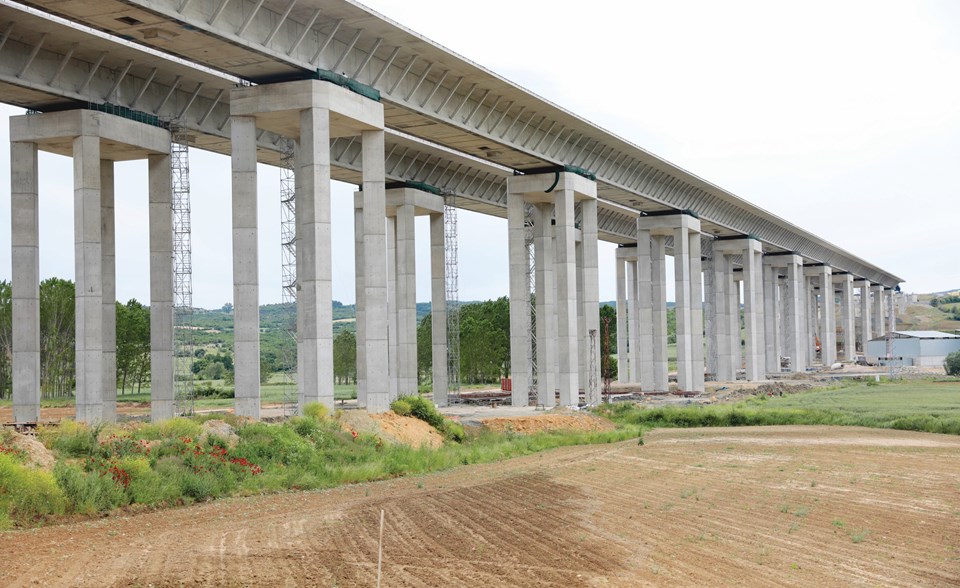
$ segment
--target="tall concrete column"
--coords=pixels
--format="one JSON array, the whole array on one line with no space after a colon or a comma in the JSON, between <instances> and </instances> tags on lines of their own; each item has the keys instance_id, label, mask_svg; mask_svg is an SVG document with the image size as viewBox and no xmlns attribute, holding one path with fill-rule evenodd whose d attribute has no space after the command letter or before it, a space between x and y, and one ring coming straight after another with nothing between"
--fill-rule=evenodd
<instances>
[{"instance_id":1,"label":"tall concrete column","mask_svg":"<svg viewBox=\"0 0 960 588\"><path fill-rule=\"evenodd\" d=\"M658 382L656 374L654 355L655 339L654 317L656 313L654 304L653 281L654 277L653 248L653 238L649 230L641 229L638 220L637 263L637 273L635 281L638 285L637 312L642 328L633 340L639 343L639 379L643 392L655 391Z\"/></svg>"},{"instance_id":2,"label":"tall concrete column","mask_svg":"<svg viewBox=\"0 0 960 588\"><path fill-rule=\"evenodd\" d=\"M779 337L779 322L780 318L779 307L779 270L764 258L762 270L763 274L764 329L765 357L765 370L767 374L780 372L780 357L781 353Z\"/></svg>"},{"instance_id":3,"label":"tall concrete column","mask_svg":"<svg viewBox=\"0 0 960 588\"><path fill-rule=\"evenodd\" d=\"M885 295L887 310L887 332L893 333L896 329L896 313L897 311L894 299L894 290L888 287L885 291Z\"/></svg>"},{"instance_id":4,"label":"tall concrete column","mask_svg":"<svg viewBox=\"0 0 960 588\"><path fill-rule=\"evenodd\" d=\"M102 303L103 335L103 410L102 417L104 422L116 422L117 375L116 368L116 289L114 187L114 163L109 160L100 160L101 182L102 288L103 294Z\"/></svg>"},{"instance_id":5,"label":"tall concrete column","mask_svg":"<svg viewBox=\"0 0 960 588\"><path fill-rule=\"evenodd\" d=\"M805 294L807 335L806 344L808 353L809 363L812 367L817 360L817 341L822 341L822 333L820 333L819 322L818 293L812 273L806 272L815 272L815 268L805 269Z\"/></svg>"},{"instance_id":6,"label":"tall concrete column","mask_svg":"<svg viewBox=\"0 0 960 588\"><path fill-rule=\"evenodd\" d=\"M747 239L748 246L744 249L743 256L744 321L745 363L746 377L747 381L755 381L765 379L765 345L763 337L763 310L762 255L759 242L752 239Z\"/></svg>"},{"instance_id":7,"label":"tall concrete column","mask_svg":"<svg viewBox=\"0 0 960 588\"><path fill-rule=\"evenodd\" d=\"M364 274L365 268L363 246L363 226L362 193L357 193L355 197L354 235L355 239L355 322L356 353L357 401L359 406L366 406L367 402L365 343L365 283Z\"/></svg>"},{"instance_id":8,"label":"tall concrete column","mask_svg":"<svg viewBox=\"0 0 960 588\"><path fill-rule=\"evenodd\" d=\"M694 295L693 278L691 270L691 238L686 226L682 225L674 229L673 242L673 251L675 275L677 374L678 389L682 391L695 391L694 373L693 340L694 329L693 320ZM695 236L699 244L699 234Z\"/></svg>"},{"instance_id":9,"label":"tall concrete column","mask_svg":"<svg viewBox=\"0 0 960 588\"><path fill-rule=\"evenodd\" d=\"M529 356L531 343L530 334L531 321L530 312L530 293L528 276L529 260L526 243L525 214L525 203L523 197L519 195L509 194L507 202L508 214L509 289L510 295L510 357L511 365L510 374L512 387L511 402L512 406L527 406L529 402L529 386L531 379ZM537 303L541 302L538 296Z\"/></svg>"},{"instance_id":10,"label":"tall concrete column","mask_svg":"<svg viewBox=\"0 0 960 588\"><path fill-rule=\"evenodd\" d=\"M149 190L151 297L150 309L151 323L151 419L156 421L174 417L174 381L173 300L174 294L173 271L172 181L169 155L150 155L148 159L149 173Z\"/></svg>"},{"instance_id":11,"label":"tall concrete column","mask_svg":"<svg viewBox=\"0 0 960 588\"><path fill-rule=\"evenodd\" d=\"M832 269L825 265L820 268L821 298L821 328L823 332L822 343L822 355L824 367L828 367L835 363L837 358L835 303L835 297L832 279Z\"/></svg>"},{"instance_id":12,"label":"tall concrete column","mask_svg":"<svg viewBox=\"0 0 960 588\"><path fill-rule=\"evenodd\" d=\"M434 404L441 407L448 405L448 372L446 276L445 227L443 214L430 214L431 283L432 370L432 391Z\"/></svg>"},{"instance_id":13,"label":"tall concrete column","mask_svg":"<svg viewBox=\"0 0 960 588\"><path fill-rule=\"evenodd\" d=\"M883 295L884 287L878 284L871 286L871 291L873 295L872 306L873 304L873 313L872 338L884 336L887 332L887 326L884 320L884 306Z\"/></svg>"},{"instance_id":14,"label":"tall concrete column","mask_svg":"<svg viewBox=\"0 0 960 588\"><path fill-rule=\"evenodd\" d=\"M297 252L298 282L297 312L302 318L298 335L301 351L298 355L301 387L301 412L307 403L322 403L329 409L334 408L332 288L330 153L330 111L322 108L308 108L300 112L300 139L296 166L296 210L298 229Z\"/></svg>"},{"instance_id":15,"label":"tall concrete column","mask_svg":"<svg viewBox=\"0 0 960 588\"><path fill-rule=\"evenodd\" d=\"M729 289L727 295L728 310L727 317L728 322L727 333L730 341L731 357L734 377L731 379L736 381L739 371L745 367L744 354L744 337L741 324L741 290L743 289L744 271L734 271L732 260L728 259Z\"/></svg>"},{"instance_id":16,"label":"tall concrete column","mask_svg":"<svg viewBox=\"0 0 960 588\"><path fill-rule=\"evenodd\" d=\"M712 263L712 299L714 311L714 325L713 342L707 344L714 349L716 354L715 379L722 382L735 381L737 367L734 361L734 350L731 331L731 297L729 291L735 285L732 281L732 273L728 268L729 260L727 255L714 249Z\"/></svg>"},{"instance_id":17,"label":"tall concrete column","mask_svg":"<svg viewBox=\"0 0 960 588\"><path fill-rule=\"evenodd\" d=\"M537 385L538 393L538 404L549 407L556 406L556 391L558 378L557 361L557 323L553 228L551 224L553 205L545 204L535 204L534 223L535 272L536 290Z\"/></svg>"},{"instance_id":18,"label":"tall concrete column","mask_svg":"<svg viewBox=\"0 0 960 588\"><path fill-rule=\"evenodd\" d=\"M260 414L259 292L258 269L258 246L256 132L255 118L251 116L231 116L232 209L233 236L234 320L235 407L237 415L258 419ZM154 408L159 414L165 409L165 403Z\"/></svg>"},{"instance_id":19,"label":"tall concrete column","mask_svg":"<svg viewBox=\"0 0 960 588\"><path fill-rule=\"evenodd\" d=\"M704 301L703 305L705 345L706 351L705 366L707 375L716 380L719 357L717 345L717 308L716 304L717 292L717 287L715 279L714 256L712 249L712 238L704 234L702 245L703 260L703 279Z\"/></svg>"},{"instance_id":20,"label":"tall concrete column","mask_svg":"<svg viewBox=\"0 0 960 588\"><path fill-rule=\"evenodd\" d=\"M806 351L804 340L805 323L804 318L804 281L802 269L802 260L799 256L791 255L786 260L786 276L783 301L784 354L790 358L790 372L804 372L807 366Z\"/></svg>"},{"instance_id":21,"label":"tall concrete column","mask_svg":"<svg viewBox=\"0 0 960 588\"><path fill-rule=\"evenodd\" d=\"M578 239L575 243L575 264L576 286L577 314L578 364L578 389L586 393L588 386L588 380L587 367L589 363L589 345L585 343L586 337L583 292L583 246L582 241Z\"/></svg>"},{"instance_id":22,"label":"tall concrete column","mask_svg":"<svg viewBox=\"0 0 960 588\"><path fill-rule=\"evenodd\" d=\"M628 351L627 362L627 372L630 381L637 382L639 378L641 361L639 340L641 325L639 304L638 300L639 296L639 260L627 260L626 265L626 277L628 285L629 297L627 304L627 334L627 347Z\"/></svg>"},{"instance_id":23,"label":"tall concrete column","mask_svg":"<svg viewBox=\"0 0 960 588\"><path fill-rule=\"evenodd\" d=\"M653 358L654 391L669 391L668 370L668 341L666 291L665 237L661 235L655 235L651 240L651 270Z\"/></svg>"},{"instance_id":24,"label":"tall concrete column","mask_svg":"<svg viewBox=\"0 0 960 588\"><path fill-rule=\"evenodd\" d=\"M386 251L385 155L384 142L385 138L383 130L368 130L362 132L363 208L363 237L365 305L366 318L364 322L366 349L365 353L367 384L367 411L378 413L389 410L389 386L387 364L383 361L388 355L387 328L387 306L386 261L383 257Z\"/></svg>"},{"instance_id":25,"label":"tall concrete column","mask_svg":"<svg viewBox=\"0 0 960 588\"><path fill-rule=\"evenodd\" d=\"M13 420L19 423L37 423L40 418L40 337L39 286L39 207L38 184L38 148L36 143L26 142L10 142L12 278L12 324Z\"/></svg>"},{"instance_id":26,"label":"tall concrete column","mask_svg":"<svg viewBox=\"0 0 960 588\"><path fill-rule=\"evenodd\" d=\"M601 372L603 359L601 342L602 336L599 313L599 261L598 238L597 203L596 199L588 199L581 202L581 215L582 255L583 294L582 303L585 333L583 341L585 346L593 346L592 352L588 349L586 356L588 360L588 370L592 372L592 389L590 372L587 378L586 401L588 405L600 404ZM593 365L589 363L591 357L595 358Z\"/></svg>"},{"instance_id":27,"label":"tall concrete column","mask_svg":"<svg viewBox=\"0 0 960 588\"><path fill-rule=\"evenodd\" d=\"M576 278L574 194L572 189L562 189L555 192L555 208L556 224L554 236L556 244L556 260L558 345L559 376L558 385L561 406L575 406L579 403L578 354Z\"/></svg>"},{"instance_id":28,"label":"tall concrete column","mask_svg":"<svg viewBox=\"0 0 960 588\"><path fill-rule=\"evenodd\" d=\"M692 348L693 378L692 383L694 391L701 392L705 391L704 354L704 315L703 302L704 298L702 283L703 277L702 264L701 236L698 228L695 232L691 232L690 257L691 288L692 294L691 300L692 328Z\"/></svg>"},{"instance_id":29,"label":"tall concrete column","mask_svg":"<svg viewBox=\"0 0 960 588\"><path fill-rule=\"evenodd\" d=\"M78 421L93 423L102 421L103 361L102 274L100 167L100 138L95 136L78 136L73 141L74 177L75 259L76 299L75 303L76 323L76 406Z\"/></svg>"},{"instance_id":30,"label":"tall concrete column","mask_svg":"<svg viewBox=\"0 0 960 588\"><path fill-rule=\"evenodd\" d=\"M619 256L621 246L615 259L616 267L616 287L617 297L616 302L618 378L618 383L625 383L630 382L627 357L628 353L627 340L628 336L626 322L627 309L626 290L627 286L626 277L626 260Z\"/></svg>"},{"instance_id":31,"label":"tall concrete column","mask_svg":"<svg viewBox=\"0 0 960 588\"><path fill-rule=\"evenodd\" d=\"M860 290L860 329L861 352L865 354L866 350L866 344L872 337L872 324L870 292L870 284L869 280L859 280L854 283Z\"/></svg>"},{"instance_id":32,"label":"tall concrete column","mask_svg":"<svg viewBox=\"0 0 960 588\"><path fill-rule=\"evenodd\" d=\"M840 297L841 315L841 330L843 335L844 347L844 351L841 360L851 362L856 361L856 343L855 310L853 288L853 276L849 274L844 274L836 278L840 284L841 293Z\"/></svg>"},{"instance_id":33,"label":"tall concrete column","mask_svg":"<svg viewBox=\"0 0 960 588\"><path fill-rule=\"evenodd\" d=\"M400 384L399 369L400 361L398 343L398 321L399 317L397 291L397 256L396 252L397 234L397 220L395 216L386 218L386 249L387 309L388 373L389 379L388 388L389 400L395 399L399 395Z\"/></svg>"},{"instance_id":34,"label":"tall concrete column","mask_svg":"<svg viewBox=\"0 0 960 588\"><path fill-rule=\"evenodd\" d=\"M396 268L397 324L398 373L399 395L416 395L418 391L417 372L416 307L415 230L415 213L413 204L405 204L397 208L396 227L397 233Z\"/></svg>"}]
</instances>

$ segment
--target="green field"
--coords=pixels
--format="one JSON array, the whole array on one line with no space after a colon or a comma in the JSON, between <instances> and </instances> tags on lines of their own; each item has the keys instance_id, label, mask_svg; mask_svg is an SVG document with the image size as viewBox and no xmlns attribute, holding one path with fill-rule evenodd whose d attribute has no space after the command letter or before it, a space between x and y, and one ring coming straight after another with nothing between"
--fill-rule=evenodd
<instances>
[{"instance_id":1,"label":"green field","mask_svg":"<svg viewBox=\"0 0 960 588\"><path fill-rule=\"evenodd\" d=\"M829 388L791 394L781 397L756 396L736 404L649 408L626 403L604 406L597 410L617 423L650 427L693 427L775 425L816 425L861 426L960 435L960 380L899 380L888 382L845 381Z\"/></svg>"}]
</instances>

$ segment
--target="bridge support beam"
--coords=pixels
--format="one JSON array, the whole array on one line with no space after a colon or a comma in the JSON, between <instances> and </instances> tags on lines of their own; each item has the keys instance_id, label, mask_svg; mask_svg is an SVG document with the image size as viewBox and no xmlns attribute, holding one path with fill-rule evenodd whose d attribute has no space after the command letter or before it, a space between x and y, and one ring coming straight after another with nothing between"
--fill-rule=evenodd
<instances>
[{"instance_id":1,"label":"bridge support beam","mask_svg":"<svg viewBox=\"0 0 960 588\"><path fill-rule=\"evenodd\" d=\"M838 359L848 362L854 362L856 358L856 342L855 311L853 287L853 275L846 273L833 275L833 283L840 286L840 326L839 331L843 340L843 350Z\"/></svg>"},{"instance_id":2,"label":"bridge support beam","mask_svg":"<svg viewBox=\"0 0 960 588\"><path fill-rule=\"evenodd\" d=\"M115 357L115 261L113 205L113 161L149 159L151 305L152 419L157 420L173 416L172 228L169 155L170 135L166 130L109 114L83 110L11 117L13 281L14 417L19 422L36 422L39 418L40 379L39 358L39 247L38 224L39 208L37 150L74 157L74 193L76 284L76 380L77 420L90 423L115 421L116 376ZM162 202L166 202L165 215L159 213Z\"/></svg>"},{"instance_id":3,"label":"bridge support beam","mask_svg":"<svg viewBox=\"0 0 960 588\"><path fill-rule=\"evenodd\" d=\"M719 251L732 255L740 255L742 259L742 269L744 320L744 359L745 377L747 381L757 381L765 379L766 363L766 348L764 338L764 305L763 256L761 243L756 239L749 237L730 239L718 239L714 244L714 252ZM739 299L737 299L735 308L736 329L731 319L731 334L736 334L737 349L739 350Z\"/></svg>"},{"instance_id":4,"label":"bridge support beam","mask_svg":"<svg viewBox=\"0 0 960 588\"><path fill-rule=\"evenodd\" d=\"M860 352L865 354L866 350L866 344L872 337L872 325L870 284L870 280L856 280L853 285L859 288L860 297L859 302L860 306L859 323L859 332Z\"/></svg>"},{"instance_id":5,"label":"bridge support beam","mask_svg":"<svg viewBox=\"0 0 960 588\"><path fill-rule=\"evenodd\" d=\"M765 374L775 374L781 372L781 317L780 280L780 273L778 268L769 262L768 258L763 257L763 275L764 327L765 359Z\"/></svg>"},{"instance_id":6,"label":"bridge support beam","mask_svg":"<svg viewBox=\"0 0 960 588\"><path fill-rule=\"evenodd\" d=\"M299 409L315 401L333 408L332 313L332 270L330 208L330 139L338 137L360 137L364 202L362 217L363 298L357 302L364 311L362 338L364 346L364 394L368 410L381 413L389 408L385 359L387 352L384 197L384 146L382 105L336 85L321 81L307 80L238 88L231 92L231 140L233 171L235 362L236 407L238 415L260 418L259 362L259 296L257 248L256 136L259 128L297 141L296 186L297 215L298 361Z\"/></svg>"},{"instance_id":7,"label":"bridge support beam","mask_svg":"<svg viewBox=\"0 0 960 588\"><path fill-rule=\"evenodd\" d=\"M538 404L552 406L556 403L555 390L559 392L559 403L564 406L577 405L579 401L581 352L583 346L578 317L583 314L585 330L588 310L580 308L577 285L578 266L577 262L575 214L577 203L581 202L582 230L596 231L595 211L597 207L583 204L589 200L596 200L596 183L574 173L558 171L508 178L508 216L511 258L511 345L524 344L522 353L528 353L529 337L523 334L529 330L521 305L523 296L521 282L525 281L526 267L523 262L520 218L526 204L533 204L536 292L537 364ZM585 298L600 287L587 281L596 281L596 262L587 261L597 255L586 249L583 253L583 290ZM519 358L520 350L511 348L512 362ZM516 363L513 369L516 378L516 367L527 365L525 361ZM514 402L526 403L514 392Z\"/></svg>"},{"instance_id":8,"label":"bridge support beam","mask_svg":"<svg viewBox=\"0 0 960 588\"><path fill-rule=\"evenodd\" d=\"M652 384L654 390L668 391L666 350L667 346L664 249L666 237L673 237L673 244L676 290L677 381L679 390L702 392L704 387L703 323L700 224L698 219L688 214L677 213L666 215L651 215L638 218L638 264L640 313L641 324L648 308L651 315L651 353L645 353L646 347L641 342L641 386ZM643 364L650 365L654 381L643 382Z\"/></svg>"}]
</instances>

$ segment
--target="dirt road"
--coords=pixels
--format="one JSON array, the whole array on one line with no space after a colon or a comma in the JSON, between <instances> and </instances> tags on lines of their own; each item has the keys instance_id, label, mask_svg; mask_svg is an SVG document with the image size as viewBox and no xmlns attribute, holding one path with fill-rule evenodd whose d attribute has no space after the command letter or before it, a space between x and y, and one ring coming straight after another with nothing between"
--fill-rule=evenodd
<instances>
[{"instance_id":1,"label":"dirt road","mask_svg":"<svg viewBox=\"0 0 960 588\"><path fill-rule=\"evenodd\" d=\"M199 506L0 535L0 586L372 586L375 582L379 509L385 509L384 586L748 586L939 586L960 584L960 437L859 429L779 427L771 428L656 431L639 447L636 442L561 449L498 464L467 467L439 474L317 492L234 499Z\"/></svg>"}]
</instances>

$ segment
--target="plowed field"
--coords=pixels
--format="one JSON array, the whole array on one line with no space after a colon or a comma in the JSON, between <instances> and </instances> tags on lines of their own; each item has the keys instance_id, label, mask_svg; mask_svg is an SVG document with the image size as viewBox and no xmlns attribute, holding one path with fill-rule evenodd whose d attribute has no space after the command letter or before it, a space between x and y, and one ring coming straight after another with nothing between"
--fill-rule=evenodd
<instances>
[{"instance_id":1,"label":"plowed field","mask_svg":"<svg viewBox=\"0 0 960 588\"><path fill-rule=\"evenodd\" d=\"M567 448L496 464L467 467L438 474L342 488L331 491L233 499L203 505L0 535L0 586L374 586L376 574L377 536L380 508L385 510L383 585L388 586L728 586L942 586L960 584L960 437L848 428L776 427L758 428L658 431L648 434L643 447L633 443Z\"/></svg>"}]
</instances>

